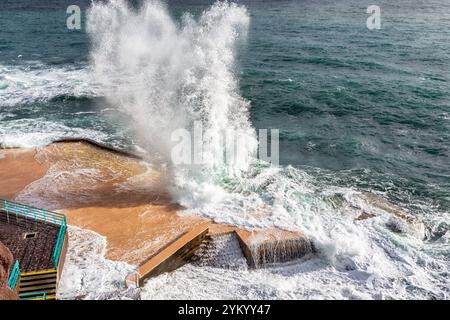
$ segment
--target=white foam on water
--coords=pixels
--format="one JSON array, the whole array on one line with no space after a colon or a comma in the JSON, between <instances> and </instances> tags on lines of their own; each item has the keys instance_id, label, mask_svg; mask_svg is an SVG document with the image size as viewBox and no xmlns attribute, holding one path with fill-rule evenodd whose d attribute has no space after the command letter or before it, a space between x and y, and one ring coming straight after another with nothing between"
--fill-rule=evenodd
<instances>
[{"instance_id":1,"label":"white foam on water","mask_svg":"<svg viewBox=\"0 0 450 320\"><path fill-rule=\"evenodd\" d=\"M193 265L187 265L171 273L161 275L148 281L141 293L141 299L412 299L425 299L430 298L429 293L421 287L414 286L418 281L416 275L386 278L363 270L350 270L346 271L338 270L331 265L318 258L314 258L307 261L286 265L257 270L233 270L210 267L197 267ZM444 299L449 297L447 289L447 296L442 293L437 293L436 298ZM415 294L410 294L412 289Z\"/></svg>"},{"instance_id":2,"label":"white foam on water","mask_svg":"<svg viewBox=\"0 0 450 320\"><path fill-rule=\"evenodd\" d=\"M168 163L173 143L169 137L173 130L181 128L191 129L196 120L213 132L206 145L221 146L220 136L229 127L246 142L238 173L220 162L213 148L205 150L208 164L191 168L171 166L172 193L176 200L188 208L180 214L200 214L219 222L247 228L279 228L304 232L313 242L318 254L312 259L260 270L235 270L187 265L172 273L161 275L147 282L142 293L142 298L229 298L276 299L305 298L310 299L337 298L360 299L401 298L449 298L450 250L449 231L439 231L440 226L450 221L450 213L432 211L426 207L418 216L436 236L432 241L419 236L417 232L392 219L392 214L365 201L356 190L319 185L305 172L291 167L273 168L254 160L256 139L247 114L249 103L239 95L237 79L233 72L236 43L244 37L250 21L245 7L227 3L217 3L196 18L186 14L181 23L176 23L159 1L148 1L140 10L131 10L123 0L113 0L106 3L94 3L87 16L87 29L93 43L91 66L86 69L48 68L23 70L18 67L2 67L0 107L50 99L61 94L80 96L105 95L112 106L118 106L130 115L148 154L158 153ZM86 298L91 299L131 297L122 286L131 266L104 259L104 238L72 228L73 234L60 294L62 298ZM9 122L7 130L1 127L1 144L9 146L25 146L46 144L57 136L66 136L67 132L80 133L55 124L37 121L48 129L24 120ZM95 171L61 172L57 170L19 196L18 200L45 199L42 189L60 197L63 184L81 175L86 179L95 178ZM354 220L363 211L375 213L375 217L361 221ZM145 181L134 181L145 189ZM42 206L59 206L46 201Z\"/></svg>"},{"instance_id":3,"label":"white foam on water","mask_svg":"<svg viewBox=\"0 0 450 320\"><path fill-rule=\"evenodd\" d=\"M212 236L200 245L199 249L195 253L193 259L195 265L207 267L205 266L227 269L241 269L247 270L248 268L247 261L243 253L237 237L235 233L229 233L225 234Z\"/></svg>"},{"instance_id":4,"label":"white foam on water","mask_svg":"<svg viewBox=\"0 0 450 320\"><path fill-rule=\"evenodd\" d=\"M55 148L37 148L35 158L40 163L50 166L44 176L32 182L17 194L15 200L19 202L31 204L40 207L54 210L55 209L66 208L84 201L88 203L96 199L98 189L100 185L110 182L114 182L121 177L122 172L109 169L109 163L93 162L86 166L86 162L87 158L74 156L69 158L64 154L58 154L58 150L56 146ZM148 167L146 172L130 179L136 192L144 192L144 190L139 190L149 186L149 178L152 178L150 167ZM124 183L122 187L125 191L128 183ZM120 191L120 184L116 188Z\"/></svg>"},{"instance_id":5,"label":"white foam on water","mask_svg":"<svg viewBox=\"0 0 450 320\"><path fill-rule=\"evenodd\" d=\"M144 147L151 154L158 154L166 164L171 162L171 153L175 144L171 136L174 131L180 129L192 130L195 122L201 122L204 131L209 130L210 135L203 135L203 157L208 160L204 165L184 167L175 165L170 172L173 182L172 195L183 205L189 206L193 203L209 201L212 195L215 199L222 188L214 182L222 172L246 170L256 151L255 133L248 119L248 102L239 95L238 84L234 71L235 49L239 40L244 38L249 24L249 15L244 7L224 2L218 2L202 13L197 19L188 14L184 15L180 24L174 21L161 1L148 1L138 10L130 8L126 0L112 0L105 3L94 3L87 15L87 29L92 41L91 63L95 79L105 90L108 101L130 115L134 121L130 125L137 129ZM221 139L227 134L244 142L239 151L239 169L223 166L221 157L226 149Z\"/></svg>"},{"instance_id":6,"label":"white foam on water","mask_svg":"<svg viewBox=\"0 0 450 320\"><path fill-rule=\"evenodd\" d=\"M38 207L54 210L70 205L72 197L75 201L79 201L84 198L91 199L98 183L101 177L96 169L90 168L72 168L62 169L57 166L52 166L43 177L31 183L18 193L15 200L21 203L28 203Z\"/></svg>"},{"instance_id":7,"label":"white foam on water","mask_svg":"<svg viewBox=\"0 0 450 320\"><path fill-rule=\"evenodd\" d=\"M165 274L149 280L145 285L141 295L141 299L318 299L446 299L450 297L448 253L448 239L443 236L440 244L429 244L411 236L393 233L384 227L384 219L377 218L370 220L361 221L353 228L361 233L351 238L352 227L341 222L336 226L335 234L330 231L330 239L334 239L337 243L322 243L317 255L309 256L301 260L257 270L230 270L226 268L202 267L187 265L169 274ZM434 249L443 255L442 260L429 253ZM342 230L344 226L350 230Z\"/></svg>"},{"instance_id":8,"label":"white foam on water","mask_svg":"<svg viewBox=\"0 0 450 320\"><path fill-rule=\"evenodd\" d=\"M4 148L21 147L37 147L47 145L56 140L63 138L89 138L100 142L104 141L109 137L106 133L99 131L86 128L69 127L63 124L42 119L18 119L8 121L0 127L0 146Z\"/></svg>"},{"instance_id":9,"label":"white foam on water","mask_svg":"<svg viewBox=\"0 0 450 320\"><path fill-rule=\"evenodd\" d=\"M91 74L86 66L75 67L69 65L58 67L50 67L36 61L23 61L21 65L4 66L0 65L0 107L9 107L24 104L38 102L43 102L62 95L77 96L97 96L98 87L92 82Z\"/></svg>"},{"instance_id":10,"label":"white foam on water","mask_svg":"<svg viewBox=\"0 0 450 320\"><path fill-rule=\"evenodd\" d=\"M401 219L364 199L362 194L354 190L325 186L319 187L312 184L312 178L305 173L293 168L285 168L268 175L265 169L234 190L240 192L230 193L228 202L201 207L203 214L223 223L231 223L245 228L277 226L284 229L303 232L312 240L318 252L318 260L323 267L319 270L305 270L304 263L296 263L298 270L304 270L307 274L287 272L286 279L292 277L292 286L289 292L279 292L270 297L277 298L295 297L300 298L419 298L446 298L450 295L449 276L449 243L443 240L440 244L423 240L423 232L419 232ZM227 274L213 269L195 270L196 276L177 274L179 281L197 281L197 277L219 277L228 284ZM265 272L264 280L257 275L237 274L231 276L255 281L250 286L266 288L266 280L276 282L279 277L270 271L255 271L256 273ZM449 220L449 213L434 215L437 220L429 225L435 225ZM377 213L376 217L360 221L354 221L362 212ZM390 225L393 218L408 226L394 231ZM354 274L365 275L365 279L352 279ZM226 297L227 292L219 290L216 294L220 297ZM307 281L317 281L317 287L312 287ZM263 204L271 207L265 214ZM281 266L277 270L283 271L285 267ZM375 278L377 287L372 286ZM196 212L191 209L184 213ZM299 288L311 288L303 291Z\"/></svg>"},{"instance_id":11,"label":"white foam on water","mask_svg":"<svg viewBox=\"0 0 450 320\"><path fill-rule=\"evenodd\" d=\"M376 217L363 221L354 221L364 210L364 205L355 207L357 191L330 186L318 186L312 177L300 170L291 167L273 168L255 160L256 143L254 131L249 122L247 114L249 103L239 95L237 79L233 72L236 47L239 39L244 39L250 21L246 8L220 1L195 18L186 13L180 24L174 21L160 1L149 1L137 10L131 9L124 0L113 0L106 3L95 3L88 13L87 29L93 43L91 62L95 80L104 87L109 101L131 115L146 149L150 154L157 153L168 164L174 143L170 138L172 131L181 128L191 130L195 121L200 121L205 128L212 130L211 149L206 149L207 164L196 166L170 166L172 178L172 196L188 209L180 214L200 214L219 222L247 228L279 228L304 232L313 242L318 254L315 260L263 271L223 271L219 268L202 268L187 266L172 274L165 274L149 281L144 291L147 298L162 297L237 297L224 283L228 284L243 296L256 298L275 297L383 298L388 297L448 297L449 257L436 256L430 244L408 228L395 228L392 224L392 213L375 208L365 201L369 212L376 211ZM245 141L238 172L220 161L221 153L215 153L213 148L224 146L219 137L230 127ZM444 222L449 213L444 213Z\"/></svg>"},{"instance_id":12,"label":"white foam on water","mask_svg":"<svg viewBox=\"0 0 450 320\"><path fill-rule=\"evenodd\" d=\"M89 230L82 229L72 226L68 226L69 241L69 245L57 295L57 299L84 299L88 300L107 299L139 299L139 289L128 289L125 284L125 280L126 276L134 271L135 267L123 262L112 261L105 258L106 246L106 239L98 234Z\"/></svg>"},{"instance_id":13,"label":"white foam on water","mask_svg":"<svg viewBox=\"0 0 450 320\"><path fill-rule=\"evenodd\" d=\"M101 89L93 83L90 71L88 66L75 67L70 65L58 67L50 67L37 61L24 61L22 65L4 66L0 64L0 83L4 84L0 89L0 107L2 111L0 118L2 120L8 117L17 117L13 112L6 112L16 106L38 102L44 102L62 95L79 97L84 96L96 96L101 95ZM69 127L61 123L47 120L43 117L38 118L26 118L3 121L0 131L0 147L32 147L46 145L58 139L70 137L89 138L102 142L107 138L107 134L93 129Z\"/></svg>"}]
</instances>

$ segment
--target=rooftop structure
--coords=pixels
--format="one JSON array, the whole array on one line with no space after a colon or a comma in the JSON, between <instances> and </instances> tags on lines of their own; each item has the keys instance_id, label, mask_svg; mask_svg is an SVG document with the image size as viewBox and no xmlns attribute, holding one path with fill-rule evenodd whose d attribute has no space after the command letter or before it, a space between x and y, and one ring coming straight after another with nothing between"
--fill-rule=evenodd
<instances>
[{"instance_id":1,"label":"rooftop structure","mask_svg":"<svg viewBox=\"0 0 450 320\"><path fill-rule=\"evenodd\" d=\"M66 253L68 240L66 218L63 214L52 212L2 199L0 199L0 240L11 252L16 260L14 267L10 274L8 283L11 289L16 291L22 299L55 299L58 285Z\"/></svg>"}]
</instances>

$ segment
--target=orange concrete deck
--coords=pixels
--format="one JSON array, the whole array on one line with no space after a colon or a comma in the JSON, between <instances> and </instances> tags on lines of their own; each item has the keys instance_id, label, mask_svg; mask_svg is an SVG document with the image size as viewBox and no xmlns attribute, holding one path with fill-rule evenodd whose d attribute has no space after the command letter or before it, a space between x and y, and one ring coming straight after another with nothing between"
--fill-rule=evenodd
<instances>
[{"instance_id":1,"label":"orange concrete deck","mask_svg":"<svg viewBox=\"0 0 450 320\"><path fill-rule=\"evenodd\" d=\"M32 149L0 149L3 157L0 157L0 197L13 200L16 195L31 183L43 177L46 173L49 167L48 165L39 162L35 159L36 151L33 147Z\"/></svg>"},{"instance_id":2,"label":"orange concrete deck","mask_svg":"<svg viewBox=\"0 0 450 320\"><path fill-rule=\"evenodd\" d=\"M6 156L0 158L0 196L21 201L30 205L38 205L34 202L37 198L41 203L48 204L48 209L59 210L66 214L68 224L91 230L107 238L106 258L118 261L124 261L134 265L141 265L193 228L208 222L210 234L236 230L235 227L216 224L207 219L197 216L179 216L176 212L182 208L171 201L164 172L159 172L141 159L81 141L55 143L43 148L21 149L5 149L0 151ZM250 248L258 248L256 244L265 237L257 237L255 233L248 233L242 230L241 235ZM278 232L283 234L288 238L288 233Z\"/></svg>"}]
</instances>

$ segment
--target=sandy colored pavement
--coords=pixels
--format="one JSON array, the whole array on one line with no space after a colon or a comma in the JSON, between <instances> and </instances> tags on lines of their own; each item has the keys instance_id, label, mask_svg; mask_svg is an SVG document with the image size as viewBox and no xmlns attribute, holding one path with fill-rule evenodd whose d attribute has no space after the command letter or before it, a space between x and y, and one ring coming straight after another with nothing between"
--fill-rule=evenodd
<instances>
[{"instance_id":1,"label":"sandy colored pavement","mask_svg":"<svg viewBox=\"0 0 450 320\"><path fill-rule=\"evenodd\" d=\"M2 149L0 159L0 197L43 208L60 211L66 214L69 224L94 231L105 237L107 241L106 257L113 260L125 261L136 266L190 229L209 220L194 216L179 216L176 211L181 209L178 205L172 202L167 192L167 186L163 175L141 160L105 150L84 142L53 143L44 148L20 149ZM243 236L254 242L254 239L263 239L284 238L284 232L279 230L264 231L264 237L257 237L255 232L242 232ZM218 225L211 222L210 233L218 233L236 230L231 226ZM292 238L292 233L285 233L288 238Z\"/></svg>"}]
</instances>

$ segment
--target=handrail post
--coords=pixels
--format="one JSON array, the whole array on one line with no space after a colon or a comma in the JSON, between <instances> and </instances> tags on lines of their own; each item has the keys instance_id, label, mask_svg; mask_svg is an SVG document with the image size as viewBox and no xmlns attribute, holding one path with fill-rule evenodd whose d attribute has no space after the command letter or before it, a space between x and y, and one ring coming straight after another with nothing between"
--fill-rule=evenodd
<instances>
[{"instance_id":1,"label":"handrail post","mask_svg":"<svg viewBox=\"0 0 450 320\"><path fill-rule=\"evenodd\" d=\"M4 208L6 212L7 217L7 221L8 223L10 222L9 219L9 210L7 200L4 200Z\"/></svg>"},{"instance_id":2,"label":"handrail post","mask_svg":"<svg viewBox=\"0 0 450 320\"><path fill-rule=\"evenodd\" d=\"M16 204L14 201L14 209L16 217L16 221L18 224L18 209Z\"/></svg>"},{"instance_id":3,"label":"handrail post","mask_svg":"<svg viewBox=\"0 0 450 320\"><path fill-rule=\"evenodd\" d=\"M58 233L58 236L54 251L52 257L54 264L55 268L57 268L59 261L61 251L63 243L64 243L64 239L66 232L66 219L64 215L61 221L60 228L60 229Z\"/></svg>"},{"instance_id":4,"label":"handrail post","mask_svg":"<svg viewBox=\"0 0 450 320\"><path fill-rule=\"evenodd\" d=\"M16 260L12 269L10 275L8 279L8 285L13 291L16 286L17 282L17 281L20 275L20 269L18 260Z\"/></svg>"}]
</instances>

